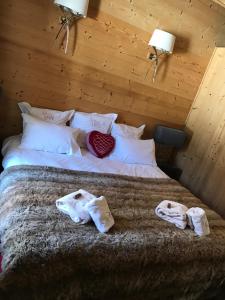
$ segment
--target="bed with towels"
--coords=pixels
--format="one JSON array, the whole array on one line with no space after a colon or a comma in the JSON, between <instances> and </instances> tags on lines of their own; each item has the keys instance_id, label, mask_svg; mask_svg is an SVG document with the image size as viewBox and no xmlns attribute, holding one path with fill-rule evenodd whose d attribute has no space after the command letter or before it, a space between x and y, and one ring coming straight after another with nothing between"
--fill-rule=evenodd
<instances>
[{"instance_id":1,"label":"bed with towels","mask_svg":"<svg viewBox=\"0 0 225 300\"><path fill-rule=\"evenodd\" d=\"M213 211L203 204L186 189L174 180L167 178L146 178L109 174L103 174L69 170L57 167L28 166L11 166L1 174L0 222L3 263L3 270L0 281L0 299L9 299L120 299L221 299L212 297L222 295L225 276L225 221ZM56 209L55 200L82 188L95 195L104 194L116 223L107 234L100 233L91 222L84 225L77 224ZM159 218L155 213L155 208L164 199L169 199L183 204L189 208L197 206L205 209L210 225L210 235L199 237L189 227L183 230Z\"/></svg>"},{"instance_id":2,"label":"bed with towels","mask_svg":"<svg viewBox=\"0 0 225 300\"><path fill-rule=\"evenodd\" d=\"M115 123L117 113L103 114L68 111L63 112L33 107L27 103L19 103L23 120L23 134L6 139L2 149L4 170L0 178L0 231L2 263L2 272L0 276L0 299L25 300L50 300L54 299L67 300L106 299L110 300L167 299L201 300L225 299L224 289L225 271L225 221L177 182L171 179L156 166L154 140L140 140L145 126L135 127ZM86 196L87 204L79 199L83 192ZM89 134L96 140L88 141ZM81 209L81 214L76 213Z\"/></svg>"}]
</instances>

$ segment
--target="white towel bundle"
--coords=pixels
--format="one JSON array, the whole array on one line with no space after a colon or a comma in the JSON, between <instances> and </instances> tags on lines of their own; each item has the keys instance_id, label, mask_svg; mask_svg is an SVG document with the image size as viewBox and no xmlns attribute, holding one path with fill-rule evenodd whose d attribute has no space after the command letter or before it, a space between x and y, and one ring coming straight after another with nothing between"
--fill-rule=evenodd
<instances>
[{"instance_id":1,"label":"white towel bundle","mask_svg":"<svg viewBox=\"0 0 225 300\"><path fill-rule=\"evenodd\" d=\"M176 227L183 229L185 229L185 228L187 224L187 217L186 213L188 209L186 206L173 201L165 200L164 200L156 207L155 211L156 215L165 220L176 225Z\"/></svg>"},{"instance_id":2,"label":"white towel bundle","mask_svg":"<svg viewBox=\"0 0 225 300\"><path fill-rule=\"evenodd\" d=\"M96 226L99 231L103 233L108 231L114 224L114 220L106 200L105 197L101 196L101 197L93 199L88 204L87 202L86 207Z\"/></svg>"},{"instance_id":3,"label":"white towel bundle","mask_svg":"<svg viewBox=\"0 0 225 300\"><path fill-rule=\"evenodd\" d=\"M197 207L192 207L187 211L188 221L189 226L194 230L197 235L202 236L210 234L209 224L207 218L205 211L201 208Z\"/></svg>"},{"instance_id":4,"label":"white towel bundle","mask_svg":"<svg viewBox=\"0 0 225 300\"><path fill-rule=\"evenodd\" d=\"M77 191L67 195L57 200L56 201L56 206L59 210L68 215L69 215L74 222L84 224L90 221L91 219L90 215L85 206L91 200L95 198L95 196L91 194L84 190L81 189Z\"/></svg>"},{"instance_id":5,"label":"white towel bundle","mask_svg":"<svg viewBox=\"0 0 225 300\"><path fill-rule=\"evenodd\" d=\"M56 207L62 212L70 216L73 221L77 223L84 224L88 222L92 219L94 222L98 230L103 233L108 231L114 224L114 220L106 200L105 197L102 196L98 198L92 194L84 190L81 189L77 191L63 197L57 200L56 201Z\"/></svg>"},{"instance_id":6,"label":"white towel bundle","mask_svg":"<svg viewBox=\"0 0 225 300\"><path fill-rule=\"evenodd\" d=\"M156 207L155 211L156 215L163 219L176 225L178 228L185 229L185 228L187 224L194 230L197 235L202 236L210 234L209 224L207 218L205 211L201 208L197 207L193 207L189 209L184 205L176 202L167 200L164 200Z\"/></svg>"}]
</instances>

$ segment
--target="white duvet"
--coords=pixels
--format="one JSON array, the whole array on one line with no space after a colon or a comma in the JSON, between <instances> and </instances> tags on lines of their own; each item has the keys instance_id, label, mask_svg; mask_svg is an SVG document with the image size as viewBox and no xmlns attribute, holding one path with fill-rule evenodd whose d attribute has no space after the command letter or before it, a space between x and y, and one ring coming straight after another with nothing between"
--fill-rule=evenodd
<instances>
[{"instance_id":1,"label":"white duvet","mask_svg":"<svg viewBox=\"0 0 225 300\"><path fill-rule=\"evenodd\" d=\"M151 178L167 178L169 177L156 166L136 164L126 164L116 160L100 159L92 155L91 153L84 149L82 149L82 157L76 157L72 155L56 154L40 151L33 150L23 149L18 148L22 136L18 135L17 136L13 136L6 139L3 144L2 153L4 157L3 160L3 167L6 168L17 165L40 165L49 166L68 169L82 171L86 171L104 173L108 173L132 176L135 176Z\"/></svg>"}]
</instances>

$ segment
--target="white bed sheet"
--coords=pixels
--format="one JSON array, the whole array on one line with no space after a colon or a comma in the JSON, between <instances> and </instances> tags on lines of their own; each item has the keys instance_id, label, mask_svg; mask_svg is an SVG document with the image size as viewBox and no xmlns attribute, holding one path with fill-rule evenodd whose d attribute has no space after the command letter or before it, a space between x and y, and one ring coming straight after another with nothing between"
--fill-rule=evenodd
<instances>
[{"instance_id":1,"label":"white bed sheet","mask_svg":"<svg viewBox=\"0 0 225 300\"><path fill-rule=\"evenodd\" d=\"M104 173L108 173L132 176L136 176L148 178L168 178L168 176L156 166L135 164L128 164L117 161L108 160L108 158L100 159L92 155L91 153L84 149L82 149L82 157L80 158L72 155L56 154L40 151L31 150L18 148L19 144L20 146L21 135L17 135L8 138L4 141L2 149L3 159L3 165L4 169L12 166L19 165L42 165L81 171L86 171Z\"/></svg>"}]
</instances>

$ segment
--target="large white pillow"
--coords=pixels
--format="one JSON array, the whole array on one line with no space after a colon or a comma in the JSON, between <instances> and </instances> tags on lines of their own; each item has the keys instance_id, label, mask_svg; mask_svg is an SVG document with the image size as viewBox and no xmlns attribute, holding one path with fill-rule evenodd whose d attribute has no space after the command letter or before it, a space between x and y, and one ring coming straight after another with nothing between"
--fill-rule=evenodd
<instances>
[{"instance_id":1,"label":"large white pillow","mask_svg":"<svg viewBox=\"0 0 225 300\"><path fill-rule=\"evenodd\" d=\"M153 139L147 140L142 140L125 138L123 137L117 136L116 138L116 142L114 150L111 153L108 158L111 160L117 160L125 163L132 164L139 164L156 166L155 151L155 144Z\"/></svg>"},{"instance_id":2,"label":"large white pillow","mask_svg":"<svg viewBox=\"0 0 225 300\"><path fill-rule=\"evenodd\" d=\"M38 150L55 153L67 154L71 155L82 156L81 153L80 148L76 140L79 133L79 129L75 129L67 126L58 125L46 122L32 116L23 113L22 116L24 121L23 124L24 124L23 133L20 146L18 147L27 149Z\"/></svg>"},{"instance_id":3,"label":"large white pillow","mask_svg":"<svg viewBox=\"0 0 225 300\"><path fill-rule=\"evenodd\" d=\"M112 124L116 119L118 115L114 113L105 114L91 113L80 112L76 112L71 120L70 125L73 128L79 128L81 131L78 141L81 147L86 147L86 137L88 132L95 130L99 131L105 134L110 133L112 125Z\"/></svg>"},{"instance_id":4,"label":"large white pillow","mask_svg":"<svg viewBox=\"0 0 225 300\"><path fill-rule=\"evenodd\" d=\"M117 136L121 136L126 138L139 139L140 139L143 133L145 126L146 125L143 125L137 128L135 127L123 124L118 124L114 123L112 126L112 130L111 132L112 136L116 137Z\"/></svg>"},{"instance_id":5,"label":"large white pillow","mask_svg":"<svg viewBox=\"0 0 225 300\"><path fill-rule=\"evenodd\" d=\"M18 105L22 113L25 113L31 115L47 122L48 122L61 125L66 125L67 122L71 119L74 114L75 111L74 110L64 111L60 111L49 109L32 107L29 103L25 102L19 102Z\"/></svg>"}]
</instances>

